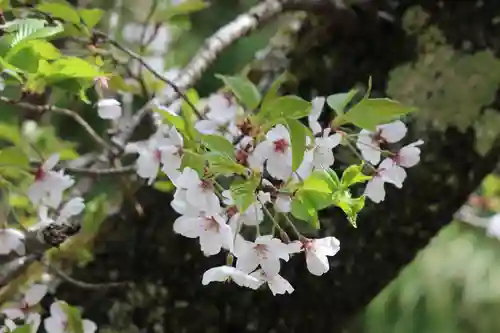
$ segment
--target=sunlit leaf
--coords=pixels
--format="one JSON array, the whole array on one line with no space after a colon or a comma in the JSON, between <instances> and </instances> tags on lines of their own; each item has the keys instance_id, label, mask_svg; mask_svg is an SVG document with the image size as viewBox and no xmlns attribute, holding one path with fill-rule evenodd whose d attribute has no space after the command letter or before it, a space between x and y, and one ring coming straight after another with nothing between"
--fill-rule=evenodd
<instances>
[{"instance_id":1,"label":"sunlit leaf","mask_svg":"<svg viewBox=\"0 0 500 333\"><path fill-rule=\"evenodd\" d=\"M236 206L238 207L239 211L246 211L251 204L255 201L255 193L260 181L259 177L254 177L247 180L246 179L236 180L231 184L230 188L231 194Z\"/></svg>"},{"instance_id":2,"label":"sunlit leaf","mask_svg":"<svg viewBox=\"0 0 500 333\"><path fill-rule=\"evenodd\" d=\"M104 11L100 9L96 8L92 9L80 9L79 8L78 13L82 19L84 24L86 25L88 29L92 29L99 23L102 18L104 14Z\"/></svg>"},{"instance_id":3,"label":"sunlit leaf","mask_svg":"<svg viewBox=\"0 0 500 333\"><path fill-rule=\"evenodd\" d=\"M244 77L234 76L229 76L217 75L217 77L223 81L234 94L241 104L247 108L252 110L258 106L260 102L261 98L260 94L257 88L251 81Z\"/></svg>"}]
</instances>

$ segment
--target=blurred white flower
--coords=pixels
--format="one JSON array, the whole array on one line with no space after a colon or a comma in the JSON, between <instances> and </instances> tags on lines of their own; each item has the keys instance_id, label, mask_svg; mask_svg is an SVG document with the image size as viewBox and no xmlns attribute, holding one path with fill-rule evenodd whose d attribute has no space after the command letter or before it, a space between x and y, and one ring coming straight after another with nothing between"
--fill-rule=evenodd
<instances>
[{"instance_id":1,"label":"blurred white flower","mask_svg":"<svg viewBox=\"0 0 500 333\"><path fill-rule=\"evenodd\" d=\"M110 120L118 119L122 114L122 110L121 103L115 99L100 99L97 104L99 117L103 119L112 119Z\"/></svg>"},{"instance_id":2,"label":"blurred white flower","mask_svg":"<svg viewBox=\"0 0 500 333\"><path fill-rule=\"evenodd\" d=\"M63 310L61 301L55 301L50 307L50 316L44 320L44 326L45 330L49 333L70 333L72 332L69 325L67 315L65 311ZM97 326L93 321L86 319L82 319L82 325L83 333L93 333L97 330Z\"/></svg>"},{"instance_id":3,"label":"blurred white flower","mask_svg":"<svg viewBox=\"0 0 500 333\"><path fill-rule=\"evenodd\" d=\"M4 314L10 319L27 319L33 307L40 302L42 298L46 295L48 289L46 285L38 284L33 284L25 293L23 297L20 302L14 305L14 307L3 309L2 312ZM36 323L36 319L34 316L30 316L34 323Z\"/></svg>"},{"instance_id":4,"label":"blurred white flower","mask_svg":"<svg viewBox=\"0 0 500 333\"><path fill-rule=\"evenodd\" d=\"M255 277L247 274L231 266L218 266L220 267L215 267L208 270L203 274L202 283L204 286L212 282L226 282L230 280L234 281L237 285L253 289L258 289L261 284L262 286L262 281Z\"/></svg>"},{"instance_id":5,"label":"blurred white flower","mask_svg":"<svg viewBox=\"0 0 500 333\"><path fill-rule=\"evenodd\" d=\"M0 229L0 255L7 255L13 251L14 251L19 255L25 255L25 247L24 242L25 236L21 231L10 228L5 229Z\"/></svg>"}]
</instances>

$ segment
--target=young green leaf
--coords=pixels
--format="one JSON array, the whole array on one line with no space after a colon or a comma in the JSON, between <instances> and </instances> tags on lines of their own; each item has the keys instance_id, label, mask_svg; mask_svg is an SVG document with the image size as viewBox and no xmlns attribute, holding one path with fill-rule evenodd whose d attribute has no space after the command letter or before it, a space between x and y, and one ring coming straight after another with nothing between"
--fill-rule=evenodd
<instances>
[{"instance_id":1,"label":"young green leaf","mask_svg":"<svg viewBox=\"0 0 500 333\"><path fill-rule=\"evenodd\" d=\"M184 120L185 127L185 131L188 137L192 139L196 138L197 132L194 126L197 119L195 112L189 104L184 100L183 101L181 107L181 115ZM199 95L195 89L189 89L185 95L188 100L194 105L198 104L199 99Z\"/></svg>"},{"instance_id":2,"label":"young green leaf","mask_svg":"<svg viewBox=\"0 0 500 333\"><path fill-rule=\"evenodd\" d=\"M223 137L219 135L201 135L201 140L203 144L213 152L218 152L231 158L235 157L234 156L234 148L233 144Z\"/></svg>"},{"instance_id":3,"label":"young green leaf","mask_svg":"<svg viewBox=\"0 0 500 333\"><path fill-rule=\"evenodd\" d=\"M276 79L266 93L264 97L262 102L262 106L263 108L269 103L278 97L278 95L279 89L283 83L292 79L293 77L290 73L286 72L285 72L280 75Z\"/></svg>"},{"instance_id":4,"label":"young green leaf","mask_svg":"<svg viewBox=\"0 0 500 333\"><path fill-rule=\"evenodd\" d=\"M310 113L312 106L310 102L306 101L299 97L290 95L286 96L279 97L271 101L264 107L262 107L260 112L258 116L259 121L263 123L269 123L273 124L278 122L281 119L299 119L305 117Z\"/></svg>"},{"instance_id":5,"label":"young green leaf","mask_svg":"<svg viewBox=\"0 0 500 333\"><path fill-rule=\"evenodd\" d=\"M244 77L234 76L229 76L217 75L217 77L223 81L234 94L241 104L251 110L255 109L259 105L261 98L260 94L257 88L251 81Z\"/></svg>"},{"instance_id":6,"label":"young green leaf","mask_svg":"<svg viewBox=\"0 0 500 333\"><path fill-rule=\"evenodd\" d=\"M357 183L363 183L371 179L373 177L363 174L362 170L363 168L363 164L358 164L360 165L352 165L345 169L342 175L341 181L341 185L345 188L347 188Z\"/></svg>"},{"instance_id":7,"label":"young green leaf","mask_svg":"<svg viewBox=\"0 0 500 333\"><path fill-rule=\"evenodd\" d=\"M70 5L65 3L47 2L43 2L35 7L38 11L46 13L53 17L60 18L66 21L76 24L80 24L80 17L77 11Z\"/></svg>"},{"instance_id":8,"label":"young green leaf","mask_svg":"<svg viewBox=\"0 0 500 333\"><path fill-rule=\"evenodd\" d=\"M210 168L209 170L213 173L218 175L231 176L235 174L244 175L246 174L246 168L238 163L227 155L216 152L210 152L203 155L209 164Z\"/></svg>"},{"instance_id":9,"label":"young green leaf","mask_svg":"<svg viewBox=\"0 0 500 333\"><path fill-rule=\"evenodd\" d=\"M174 184L170 181L157 181L153 184L153 188L154 188L159 191L164 192L168 192L166 193L172 192L175 188Z\"/></svg>"},{"instance_id":10,"label":"young green leaf","mask_svg":"<svg viewBox=\"0 0 500 333\"><path fill-rule=\"evenodd\" d=\"M305 130L305 126L299 121L294 119L286 119L286 124L290 133L291 144L292 152L292 171L296 171L301 164L303 160L306 147L306 138L307 134Z\"/></svg>"},{"instance_id":11,"label":"young green leaf","mask_svg":"<svg viewBox=\"0 0 500 333\"><path fill-rule=\"evenodd\" d=\"M32 329L30 324L24 324L26 325L21 325L16 327L11 333L31 333Z\"/></svg>"},{"instance_id":12,"label":"young green leaf","mask_svg":"<svg viewBox=\"0 0 500 333\"><path fill-rule=\"evenodd\" d=\"M320 226L316 207L308 198L307 196L300 195L296 195L292 201L291 210L291 214L296 218L307 222L312 225L315 229L319 229Z\"/></svg>"},{"instance_id":13,"label":"young green leaf","mask_svg":"<svg viewBox=\"0 0 500 333\"><path fill-rule=\"evenodd\" d=\"M69 332L74 333L84 333L82 319L80 311L76 308L71 306L64 302L60 301L61 306L67 317L67 323L69 330Z\"/></svg>"},{"instance_id":14,"label":"young green leaf","mask_svg":"<svg viewBox=\"0 0 500 333\"><path fill-rule=\"evenodd\" d=\"M189 167L198 172L199 175L203 175L205 166L205 159L202 155L192 152L188 151L184 151L184 153L182 161L182 167Z\"/></svg>"},{"instance_id":15,"label":"young green leaf","mask_svg":"<svg viewBox=\"0 0 500 333\"><path fill-rule=\"evenodd\" d=\"M82 18L83 22L87 27L90 30L94 28L100 21L101 20L104 13L104 11L100 9L95 8L93 9L79 9L78 12L79 16Z\"/></svg>"},{"instance_id":16,"label":"young green leaf","mask_svg":"<svg viewBox=\"0 0 500 333\"><path fill-rule=\"evenodd\" d=\"M27 156L21 148L15 146L6 148L0 150L0 165L5 165L23 167L28 168L30 165L29 160Z\"/></svg>"},{"instance_id":17,"label":"young green leaf","mask_svg":"<svg viewBox=\"0 0 500 333\"><path fill-rule=\"evenodd\" d=\"M340 123L350 123L367 130L375 131L377 125L388 123L415 110L414 108L405 106L398 102L385 98L377 98L373 99L364 99L354 106L346 113L340 117Z\"/></svg>"},{"instance_id":18,"label":"young green leaf","mask_svg":"<svg viewBox=\"0 0 500 333\"><path fill-rule=\"evenodd\" d=\"M334 196L335 205L343 210L347 217L349 222L356 228L357 226L357 217L360 210L364 207L365 201L365 197L363 196L356 198L352 198L351 193L347 190L342 191L338 191Z\"/></svg>"},{"instance_id":19,"label":"young green leaf","mask_svg":"<svg viewBox=\"0 0 500 333\"><path fill-rule=\"evenodd\" d=\"M171 112L167 109L161 106L155 108L154 111L159 113L161 115L165 122L166 122L170 125L175 127L180 133L185 134L186 128L184 119L178 115L175 114Z\"/></svg>"},{"instance_id":20,"label":"young green leaf","mask_svg":"<svg viewBox=\"0 0 500 333\"><path fill-rule=\"evenodd\" d=\"M164 12L159 15L165 20L170 20L178 16L191 14L206 8L210 5L208 2L201 0L184 0L184 1L174 6L168 6Z\"/></svg>"},{"instance_id":21,"label":"young green leaf","mask_svg":"<svg viewBox=\"0 0 500 333\"><path fill-rule=\"evenodd\" d=\"M335 111L339 117L345 113L347 105L349 104L357 93L358 91L355 89L353 89L346 93L340 93L331 95L327 97L327 103L331 109Z\"/></svg>"},{"instance_id":22,"label":"young green leaf","mask_svg":"<svg viewBox=\"0 0 500 333\"><path fill-rule=\"evenodd\" d=\"M236 180L231 184L230 189L231 194L237 208L242 212L246 211L251 204L255 201L255 192L261 180L257 177L253 177L249 179L240 179Z\"/></svg>"},{"instance_id":23,"label":"young green leaf","mask_svg":"<svg viewBox=\"0 0 500 333\"><path fill-rule=\"evenodd\" d=\"M340 182L336 174L333 170L327 169L329 170L315 170L309 177L305 179L301 189L315 191L323 193L327 193L331 194L339 188Z\"/></svg>"}]
</instances>

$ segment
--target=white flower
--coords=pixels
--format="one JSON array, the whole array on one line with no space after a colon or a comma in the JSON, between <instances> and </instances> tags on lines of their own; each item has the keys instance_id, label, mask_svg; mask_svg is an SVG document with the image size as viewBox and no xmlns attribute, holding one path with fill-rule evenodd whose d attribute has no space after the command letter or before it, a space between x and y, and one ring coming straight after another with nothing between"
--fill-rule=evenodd
<instances>
[{"instance_id":1,"label":"white flower","mask_svg":"<svg viewBox=\"0 0 500 333\"><path fill-rule=\"evenodd\" d=\"M162 161L162 152L164 149L168 151L172 145L172 139L166 138L164 134L166 129L165 127L160 127L148 140L130 143L124 148L127 153L138 153L139 156L136 162L137 169L137 173L141 178L148 179L148 184L151 185L156 178ZM173 159L172 163L176 165L177 161ZM171 150L167 155L171 156Z\"/></svg>"},{"instance_id":2,"label":"white flower","mask_svg":"<svg viewBox=\"0 0 500 333\"><path fill-rule=\"evenodd\" d=\"M487 227L487 235L491 237L495 237L500 239L500 214L494 214L490 219L489 223Z\"/></svg>"},{"instance_id":3,"label":"white flower","mask_svg":"<svg viewBox=\"0 0 500 333\"><path fill-rule=\"evenodd\" d=\"M199 240L202 252L207 256L214 255L220 252L221 248L224 248L230 251L233 251L233 238L234 236L230 227L222 216L218 215L203 215L198 217L186 216L181 216L176 219L173 227L175 232L189 238L199 238Z\"/></svg>"},{"instance_id":4,"label":"white flower","mask_svg":"<svg viewBox=\"0 0 500 333\"><path fill-rule=\"evenodd\" d=\"M376 173L368 183L365 189L364 194L374 202L379 203L385 199L385 194L384 183L390 183L394 185L398 188L401 188L404 180L406 176L404 169L395 165L392 160L387 159L382 162L378 168Z\"/></svg>"},{"instance_id":5,"label":"white flower","mask_svg":"<svg viewBox=\"0 0 500 333\"><path fill-rule=\"evenodd\" d=\"M277 211L279 212L286 213L291 212L291 209L292 199L291 195L284 194L280 194L278 193L274 204Z\"/></svg>"},{"instance_id":6,"label":"white flower","mask_svg":"<svg viewBox=\"0 0 500 333\"><path fill-rule=\"evenodd\" d=\"M309 113L308 120L309 126L313 133L314 134L321 133L322 129L318 121L319 118L321 114L326 98L324 97L316 97L311 101L312 105L312 109L310 115Z\"/></svg>"},{"instance_id":7,"label":"white flower","mask_svg":"<svg viewBox=\"0 0 500 333\"><path fill-rule=\"evenodd\" d=\"M15 229L9 228L7 229L0 229L0 255L7 255L13 251L14 251L21 256L25 254L25 248L24 241L25 237L23 233Z\"/></svg>"},{"instance_id":8,"label":"white flower","mask_svg":"<svg viewBox=\"0 0 500 333\"><path fill-rule=\"evenodd\" d=\"M239 135L239 130L236 124L236 118L238 114L238 107L222 94L213 94L208 98L207 105L210 111L206 113L206 119L200 120L195 124L195 128L202 134L218 134L223 136L231 142L235 136Z\"/></svg>"},{"instance_id":9,"label":"white flower","mask_svg":"<svg viewBox=\"0 0 500 333\"><path fill-rule=\"evenodd\" d=\"M412 167L419 163L421 150L420 150L419 146L425 142L423 140L419 140L401 148L400 150L392 159L396 165L406 168Z\"/></svg>"},{"instance_id":10,"label":"white flower","mask_svg":"<svg viewBox=\"0 0 500 333\"><path fill-rule=\"evenodd\" d=\"M69 218L77 215L81 213L85 207L84 200L83 198L79 197L75 197L70 200L62 207L56 220L55 219L55 223L62 224L66 223Z\"/></svg>"},{"instance_id":11,"label":"white flower","mask_svg":"<svg viewBox=\"0 0 500 333\"><path fill-rule=\"evenodd\" d=\"M41 204L43 204L53 208L57 208L62 200L62 195L64 191L73 185L75 181L69 175L64 175L64 171L60 170L57 172L52 170L57 164L59 160L59 154L52 154L38 169L35 176L35 181L28 190L27 195L35 206Z\"/></svg>"},{"instance_id":12,"label":"white flower","mask_svg":"<svg viewBox=\"0 0 500 333\"><path fill-rule=\"evenodd\" d=\"M2 314L3 312L9 319L13 319L28 318L26 317L30 312L31 308L38 304L42 298L46 295L48 289L46 285L38 284L33 284L26 292L21 300L15 307L2 310Z\"/></svg>"},{"instance_id":13,"label":"white flower","mask_svg":"<svg viewBox=\"0 0 500 333\"><path fill-rule=\"evenodd\" d=\"M179 133L175 127L171 127L171 128L168 134L168 137L170 141L169 145L164 146L160 149L161 151L161 156L162 170L171 180L175 185L178 177L180 176L180 169L182 161L183 138L181 134Z\"/></svg>"},{"instance_id":14,"label":"white flower","mask_svg":"<svg viewBox=\"0 0 500 333\"><path fill-rule=\"evenodd\" d=\"M225 282L228 280L234 281L237 285L253 289L258 289L262 283L262 281L255 277L249 275L231 266L218 266L220 267L215 267L208 270L203 274L202 283L204 286L212 282Z\"/></svg>"},{"instance_id":15,"label":"white flower","mask_svg":"<svg viewBox=\"0 0 500 333\"><path fill-rule=\"evenodd\" d=\"M289 251L287 245L280 240L269 235L264 236L258 236L254 243L241 239L236 242L234 254L238 259L236 264L236 268L248 273L252 272L260 265L266 274L271 277L279 273L280 267L280 259L287 261L289 260Z\"/></svg>"},{"instance_id":16,"label":"white flower","mask_svg":"<svg viewBox=\"0 0 500 333\"><path fill-rule=\"evenodd\" d=\"M278 274L271 276L267 275L262 269L260 269L250 274L250 276L254 277L260 280L262 284L267 282L269 288L274 296L278 294L292 293L294 290L293 286L284 278Z\"/></svg>"},{"instance_id":17,"label":"white flower","mask_svg":"<svg viewBox=\"0 0 500 333\"><path fill-rule=\"evenodd\" d=\"M313 149L313 157L312 164L315 169L325 169L330 167L334 162L334 157L332 149L339 145L342 140L342 134L338 133L332 134L334 135L329 135L330 130L326 128L323 132L322 137L315 138L315 145Z\"/></svg>"},{"instance_id":18,"label":"white flower","mask_svg":"<svg viewBox=\"0 0 500 333\"><path fill-rule=\"evenodd\" d=\"M266 140L258 144L257 146L248 159L249 165L252 169L263 170L263 165L267 160L266 168L270 175L277 179L286 180L292 175L292 154L290 136L288 130L283 125L279 124L269 131L266 136Z\"/></svg>"},{"instance_id":19,"label":"white flower","mask_svg":"<svg viewBox=\"0 0 500 333\"><path fill-rule=\"evenodd\" d=\"M358 137L357 144L358 149L360 149L363 158L375 165L379 163L381 155L380 146L381 143L395 143L401 140L406 134L407 128L403 122L397 120L397 121L387 124L377 126L377 131L376 133L366 130L361 130Z\"/></svg>"},{"instance_id":20,"label":"white flower","mask_svg":"<svg viewBox=\"0 0 500 333\"><path fill-rule=\"evenodd\" d=\"M220 201L214 191L213 184L208 180L201 179L196 171L188 167L186 167L176 181L177 191L185 191L185 199L190 206L196 207L198 211L203 211L207 213L218 213L220 210Z\"/></svg>"},{"instance_id":21,"label":"white flower","mask_svg":"<svg viewBox=\"0 0 500 333\"><path fill-rule=\"evenodd\" d=\"M30 333L35 333L37 332L41 322L41 318L40 314L36 313L29 313L27 316L25 323L30 325Z\"/></svg>"},{"instance_id":22,"label":"white flower","mask_svg":"<svg viewBox=\"0 0 500 333\"><path fill-rule=\"evenodd\" d=\"M232 198L231 192L228 190L222 191L222 196L224 197L223 202L225 205L229 206L228 210L230 217L230 224L235 231L239 225L242 224L253 226L259 225L263 220L264 216L261 202L257 201L253 202L242 214L238 211Z\"/></svg>"},{"instance_id":23,"label":"white flower","mask_svg":"<svg viewBox=\"0 0 500 333\"><path fill-rule=\"evenodd\" d=\"M116 119L122 116L122 110L121 103L115 99L100 99L97 104L99 117L103 119Z\"/></svg>"},{"instance_id":24,"label":"white flower","mask_svg":"<svg viewBox=\"0 0 500 333\"><path fill-rule=\"evenodd\" d=\"M319 239L313 239L308 241L304 243L304 248L306 255L306 262L308 270L313 274L319 276L325 273L329 270L329 264L327 256L334 256L340 249L340 244L339 240L334 237L326 237Z\"/></svg>"},{"instance_id":25,"label":"white flower","mask_svg":"<svg viewBox=\"0 0 500 333\"><path fill-rule=\"evenodd\" d=\"M55 301L50 307L50 316L44 320L44 326L45 330L49 333L70 333L71 331L69 326L68 319L66 312L63 310L61 301ZM86 319L82 319L82 325L83 333L93 333L97 330L97 326L93 321Z\"/></svg>"}]
</instances>

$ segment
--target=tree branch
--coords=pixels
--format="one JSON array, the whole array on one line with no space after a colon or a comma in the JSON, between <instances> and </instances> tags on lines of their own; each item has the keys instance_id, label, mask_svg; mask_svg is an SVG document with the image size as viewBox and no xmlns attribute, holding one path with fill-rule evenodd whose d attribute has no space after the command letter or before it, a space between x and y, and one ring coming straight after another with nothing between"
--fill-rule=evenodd
<instances>
[{"instance_id":1,"label":"tree branch","mask_svg":"<svg viewBox=\"0 0 500 333\"><path fill-rule=\"evenodd\" d=\"M57 114L61 114L69 117L76 121L96 143L105 149L112 152L116 149L112 146L102 138L99 135L79 114L72 110L58 107L53 105L37 105L22 101L11 99L0 95L0 101L11 105L15 105L29 110L34 111L41 113L46 112L52 112Z\"/></svg>"}]
</instances>

